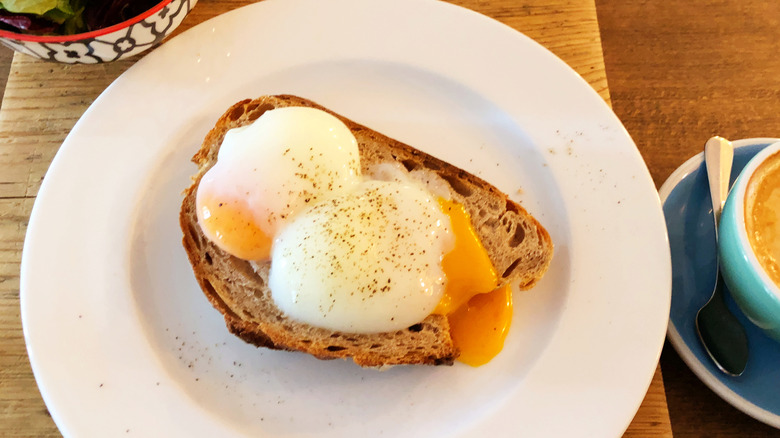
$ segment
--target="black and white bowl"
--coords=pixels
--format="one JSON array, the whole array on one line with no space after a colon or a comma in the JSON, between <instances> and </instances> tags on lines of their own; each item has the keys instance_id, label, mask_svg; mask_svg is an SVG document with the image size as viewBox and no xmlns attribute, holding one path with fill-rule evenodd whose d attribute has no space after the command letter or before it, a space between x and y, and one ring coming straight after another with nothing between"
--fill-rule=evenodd
<instances>
[{"instance_id":1,"label":"black and white bowl","mask_svg":"<svg viewBox=\"0 0 780 438\"><path fill-rule=\"evenodd\" d=\"M163 0L152 8L137 16L118 24L93 31L71 35L28 35L0 30L0 43L14 50L40 59L71 64L91 64L115 61L141 53L155 46L176 29L198 0Z\"/></svg>"}]
</instances>

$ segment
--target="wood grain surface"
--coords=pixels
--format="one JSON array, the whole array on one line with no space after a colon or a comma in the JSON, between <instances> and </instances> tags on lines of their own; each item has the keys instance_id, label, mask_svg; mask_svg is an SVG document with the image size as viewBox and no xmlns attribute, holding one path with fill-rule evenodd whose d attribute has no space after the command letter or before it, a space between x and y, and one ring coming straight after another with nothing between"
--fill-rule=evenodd
<instances>
[{"instance_id":1,"label":"wood grain surface","mask_svg":"<svg viewBox=\"0 0 780 438\"><path fill-rule=\"evenodd\" d=\"M0 112L0 437L46 437L59 435L41 399L31 372L24 345L19 314L19 269L25 229L35 196L49 163L72 126L101 91L136 59L98 66L69 66L41 62L22 55L16 55L10 69L8 83ZM544 0L519 2L511 0L459 0L454 2L492 17L528 35L555 53L582 75L606 101L610 103L610 93L602 55L598 21L593 0ZM658 368L646 397L625 435L632 437L672 436L662 376ZM177 33L203 20L251 2L224 0L201 0Z\"/></svg>"},{"instance_id":2,"label":"wood grain surface","mask_svg":"<svg viewBox=\"0 0 780 438\"><path fill-rule=\"evenodd\" d=\"M749 0L640 0L622 1L596 0L607 73L614 110L636 142L658 187L685 160L701 151L707 138L715 134L734 139L756 137L780 137L780 6L777 2ZM667 341L661 359L673 432L676 437L779 437L780 432L743 414L722 400L695 377Z\"/></svg>"}]
</instances>

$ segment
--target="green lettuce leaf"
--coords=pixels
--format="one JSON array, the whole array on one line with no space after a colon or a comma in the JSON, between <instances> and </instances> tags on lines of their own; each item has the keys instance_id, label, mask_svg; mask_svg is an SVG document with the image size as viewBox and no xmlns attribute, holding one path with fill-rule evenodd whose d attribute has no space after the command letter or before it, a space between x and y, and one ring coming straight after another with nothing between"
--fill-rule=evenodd
<instances>
[{"instance_id":1,"label":"green lettuce leaf","mask_svg":"<svg viewBox=\"0 0 780 438\"><path fill-rule=\"evenodd\" d=\"M75 14L74 8L71 4L71 0L0 0L0 7L12 13L17 13L32 14L49 18L49 16L57 18L55 21L61 22Z\"/></svg>"},{"instance_id":2,"label":"green lettuce leaf","mask_svg":"<svg viewBox=\"0 0 780 438\"><path fill-rule=\"evenodd\" d=\"M38 15L42 15L51 10L59 7L60 0L2 0L2 4L3 8L11 12L18 13L25 13Z\"/></svg>"},{"instance_id":3,"label":"green lettuce leaf","mask_svg":"<svg viewBox=\"0 0 780 438\"><path fill-rule=\"evenodd\" d=\"M60 28L60 32L65 35L74 34L89 31L84 21L83 14L84 8L82 5L75 13L75 14L66 20L62 24Z\"/></svg>"},{"instance_id":4,"label":"green lettuce leaf","mask_svg":"<svg viewBox=\"0 0 780 438\"><path fill-rule=\"evenodd\" d=\"M67 21L82 13L83 9L79 0L74 0L72 4L69 0L59 0L57 8L48 11L41 17L58 24L62 24Z\"/></svg>"}]
</instances>

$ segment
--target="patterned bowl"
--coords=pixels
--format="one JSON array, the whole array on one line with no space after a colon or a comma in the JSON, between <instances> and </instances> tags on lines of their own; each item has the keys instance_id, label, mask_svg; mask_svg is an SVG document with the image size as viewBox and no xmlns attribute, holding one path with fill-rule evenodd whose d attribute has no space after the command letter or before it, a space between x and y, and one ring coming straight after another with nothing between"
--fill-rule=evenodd
<instances>
[{"instance_id":1,"label":"patterned bowl","mask_svg":"<svg viewBox=\"0 0 780 438\"><path fill-rule=\"evenodd\" d=\"M142 14L124 22L109 27L75 35L53 36L26 35L0 30L0 43L18 52L45 60L71 64L91 64L115 61L141 53L157 45L176 28L195 5L198 0L163 0L155 6Z\"/></svg>"}]
</instances>

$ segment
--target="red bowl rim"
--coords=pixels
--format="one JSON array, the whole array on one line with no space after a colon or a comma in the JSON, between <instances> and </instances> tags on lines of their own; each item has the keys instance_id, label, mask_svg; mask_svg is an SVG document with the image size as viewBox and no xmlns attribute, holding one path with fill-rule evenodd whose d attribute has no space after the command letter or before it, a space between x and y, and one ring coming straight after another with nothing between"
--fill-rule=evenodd
<instances>
[{"instance_id":1,"label":"red bowl rim","mask_svg":"<svg viewBox=\"0 0 780 438\"><path fill-rule=\"evenodd\" d=\"M23 34L2 30L0 30L0 37L14 40L23 41L47 43L56 43L76 41L78 40L98 37L126 28L151 16L157 13L165 6L171 3L174 0L163 0L142 14L141 14L125 21L108 27L88 32L70 35L31 35Z\"/></svg>"}]
</instances>

